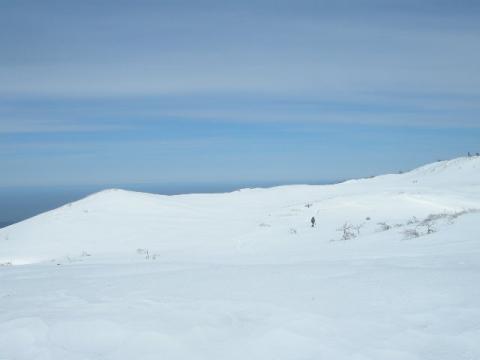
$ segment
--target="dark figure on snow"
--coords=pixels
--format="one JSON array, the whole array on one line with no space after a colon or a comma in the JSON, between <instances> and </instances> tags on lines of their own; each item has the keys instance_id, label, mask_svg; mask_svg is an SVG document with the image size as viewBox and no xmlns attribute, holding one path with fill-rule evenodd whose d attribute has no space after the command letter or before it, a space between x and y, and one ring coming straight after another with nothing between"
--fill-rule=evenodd
<instances>
[{"instance_id":1,"label":"dark figure on snow","mask_svg":"<svg viewBox=\"0 0 480 360\"><path fill-rule=\"evenodd\" d=\"M314 227L315 225L315 217L312 217L311 220L311 226Z\"/></svg>"}]
</instances>

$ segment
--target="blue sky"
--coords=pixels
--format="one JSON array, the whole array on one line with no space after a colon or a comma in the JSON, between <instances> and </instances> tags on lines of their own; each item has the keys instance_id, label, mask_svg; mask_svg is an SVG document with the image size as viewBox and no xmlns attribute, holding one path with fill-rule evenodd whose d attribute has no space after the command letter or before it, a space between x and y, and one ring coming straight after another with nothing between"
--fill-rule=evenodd
<instances>
[{"instance_id":1,"label":"blue sky","mask_svg":"<svg viewBox=\"0 0 480 360\"><path fill-rule=\"evenodd\" d=\"M0 187L23 186L60 186L187 183L273 183L316 182L364 176L412 168L419 164L480 151L480 3L476 1L264 1L67 1L0 1L0 167Z\"/></svg>"}]
</instances>

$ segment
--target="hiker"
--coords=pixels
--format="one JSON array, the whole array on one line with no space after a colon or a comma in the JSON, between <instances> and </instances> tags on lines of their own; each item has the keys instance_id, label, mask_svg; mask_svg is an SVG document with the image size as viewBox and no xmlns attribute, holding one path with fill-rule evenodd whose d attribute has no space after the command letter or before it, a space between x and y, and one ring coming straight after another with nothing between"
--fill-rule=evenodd
<instances>
[{"instance_id":1,"label":"hiker","mask_svg":"<svg viewBox=\"0 0 480 360\"><path fill-rule=\"evenodd\" d=\"M311 224L312 228L315 227L315 217L312 217L311 220Z\"/></svg>"}]
</instances>

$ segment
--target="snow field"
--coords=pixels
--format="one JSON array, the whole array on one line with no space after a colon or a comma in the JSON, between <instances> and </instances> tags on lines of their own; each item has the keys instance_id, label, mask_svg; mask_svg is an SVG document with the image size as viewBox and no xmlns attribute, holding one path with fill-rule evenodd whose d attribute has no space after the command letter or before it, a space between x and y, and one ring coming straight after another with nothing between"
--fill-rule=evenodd
<instances>
[{"instance_id":1,"label":"snow field","mask_svg":"<svg viewBox=\"0 0 480 360\"><path fill-rule=\"evenodd\" d=\"M401 175L389 175L326 186L289 186L266 189L247 189L227 194L207 194L166 196L109 190L0 230L0 327L0 360L95 359L264 359L446 360L480 359L480 249L478 230L480 220L480 158L461 158L429 165ZM347 240L342 239L344 224L353 235ZM310 228L310 216L316 216L317 226Z\"/></svg>"}]
</instances>

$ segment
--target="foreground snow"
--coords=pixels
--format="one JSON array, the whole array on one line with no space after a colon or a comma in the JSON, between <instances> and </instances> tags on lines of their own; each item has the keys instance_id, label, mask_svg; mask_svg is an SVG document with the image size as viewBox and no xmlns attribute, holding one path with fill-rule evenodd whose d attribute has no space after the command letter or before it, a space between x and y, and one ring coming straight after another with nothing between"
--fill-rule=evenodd
<instances>
[{"instance_id":1,"label":"foreground snow","mask_svg":"<svg viewBox=\"0 0 480 360\"><path fill-rule=\"evenodd\" d=\"M480 216L480 158L464 158L430 165L402 175L390 175L329 186L290 186L267 189L249 189L227 194L164 196L109 190L1 230L0 232L0 300L0 359L402 359L480 359L480 244L478 233ZM308 223L312 215L317 218L317 227L312 229Z\"/></svg>"}]
</instances>

